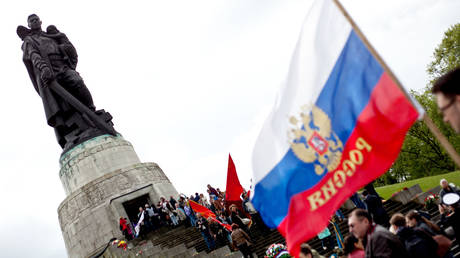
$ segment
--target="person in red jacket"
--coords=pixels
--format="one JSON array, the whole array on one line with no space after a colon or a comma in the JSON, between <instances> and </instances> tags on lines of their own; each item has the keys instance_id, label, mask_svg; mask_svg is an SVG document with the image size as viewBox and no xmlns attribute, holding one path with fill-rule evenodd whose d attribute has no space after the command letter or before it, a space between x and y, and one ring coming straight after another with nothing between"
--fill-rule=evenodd
<instances>
[{"instance_id":1,"label":"person in red jacket","mask_svg":"<svg viewBox=\"0 0 460 258\"><path fill-rule=\"evenodd\" d=\"M120 229L126 240L132 240L131 230L130 229L126 218L120 217L119 224Z\"/></svg>"}]
</instances>

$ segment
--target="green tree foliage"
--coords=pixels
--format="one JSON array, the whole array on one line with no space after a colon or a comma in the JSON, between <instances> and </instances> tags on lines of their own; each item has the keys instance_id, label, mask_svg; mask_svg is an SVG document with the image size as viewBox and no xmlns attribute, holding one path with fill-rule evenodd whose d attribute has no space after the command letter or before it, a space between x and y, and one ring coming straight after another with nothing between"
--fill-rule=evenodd
<instances>
[{"instance_id":1,"label":"green tree foliage","mask_svg":"<svg viewBox=\"0 0 460 258\"><path fill-rule=\"evenodd\" d=\"M441 43L434 51L433 55L434 59L429 65L427 71L430 76L432 80L435 80L447 72L459 66L460 64L460 22L450 27L445 33Z\"/></svg>"},{"instance_id":2,"label":"green tree foliage","mask_svg":"<svg viewBox=\"0 0 460 258\"><path fill-rule=\"evenodd\" d=\"M407 135L400 154L398 158L389 171L377 180L377 185L382 185L391 184L407 180L449 172L455 170L455 164L450 158L423 121L418 121L412 126ZM433 54L434 60L429 65L427 71L431 79L430 83L422 92L411 91L410 93L423 107L427 114L458 152L460 151L460 136L453 131L450 126L444 123L441 115L438 111L434 95L431 92L431 87L435 80L447 72L455 68L460 66L460 22L448 29L445 33L441 43L435 50Z\"/></svg>"}]
</instances>

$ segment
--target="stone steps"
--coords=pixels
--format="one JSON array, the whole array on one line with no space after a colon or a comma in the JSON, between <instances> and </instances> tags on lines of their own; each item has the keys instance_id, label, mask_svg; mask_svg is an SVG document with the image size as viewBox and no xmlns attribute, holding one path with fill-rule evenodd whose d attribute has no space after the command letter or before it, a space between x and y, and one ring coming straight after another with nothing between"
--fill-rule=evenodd
<instances>
[{"instance_id":1,"label":"stone steps","mask_svg":"<svg viewBox=\"0 0 460 258\"><path fill-rule=\"evenodd\" d=\"M165 257L172 257L179 258L192 257L196 258L203 257L226 257L230 258L237 257L241 257L240 251L232 252L228 245L219 247L211 252L208 251L204 240L198 230L192 227L186 227L182 225L175 228L171 228L163 227L154 232L148 234L147 239L143 241L136 240L130 241L131 249L124 251L111 246L103 256L107 258L130 257L128 258L145 257L152 257L156 258ZM267 248L274 243L281 243L285 244L285 239L279 234L277 230L272 230L267 233L263 233L254 226L250 230L253 237L253 244L252 249L258 257L263 257ZM398 212L405 214L412 209L423 209L422 205L412 201L405 204L392 200L384 201L384 206L390 216ZM312 248L316 249L320 254L328 257L333 252L323 250L319 239L316 237L308 242ZM346 219L338 223L343 236L349 235ZM434 208L428 211L432 217L433 221L438 222L440 217L438 210ZM455 257L460 257L460 247L455 240L451 250ZM346 218L352 210L342 210ZM333 232L332 227L329 228Z\"/></svg>"}]
</instances>

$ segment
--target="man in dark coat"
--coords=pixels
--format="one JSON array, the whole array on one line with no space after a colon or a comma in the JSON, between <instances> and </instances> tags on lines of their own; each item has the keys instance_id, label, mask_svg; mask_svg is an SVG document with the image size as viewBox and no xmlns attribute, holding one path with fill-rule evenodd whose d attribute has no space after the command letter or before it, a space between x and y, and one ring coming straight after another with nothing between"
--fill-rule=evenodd
<instances>
[{"instance_id":1,"label":"man in dark coat","mask_svg":"<svg viewBox=\"0 0 460 258\"><path fill-rule=\"evenodd\" d=\"M364 187L365 190L372 195L374 195L378 197L380 199L382 199L379 195L375 189L375 187L373 185L374 181L373 181L365 186Z\"/></svg>"},{"instance_id":2,"label":"man in dark coat","mask_svg":"<svg viewBox=\"0 0 460 258\"><path fill-rule=\"evenodd\" d=\"M173 208L174 206L175 208L177 201L172 197L174 196L170 196L170 198L169 202Z\"/></svg>"},{"instance_id":3,"label":"man in dark coat","mask_svg":"<svg viewBox=\"0 0 460 258\"><path fill-rule=\"evenodd\" d=\"M215 242L210 233L209 226L209 224L206 219L202 217L200 213L196 213L196 219L197 217L196 223L196 227L198 228L204 239L208 248L209 251L214 250L215 246Z\"/></svg>"},{"instance_id":4,"label":"man in dark coat","mask_svg":"<svg viewBox=\"0 0 460 258\"><path fill-rule=\"evenodd\" d=\"M458 202L453 204L449 204L439 205L439 211L441 215L440 223L443 227L447 227L452 226L453 229L455 233L455 237L458 241L460 238L460 203Z\"/></svg>"},{"instance_id":5,"label":"man in dark coat","mask_svg":"<svg viewBox=\"0 0 460 258\"><path fill-rule=\"evenodd\" d=\"M389 258L404 258L409 257L404 246L401 242L398 237L381 226L373 223L371 215L366 210L360 209L355 209L350 215L348 220L349 230L355 237L362 240L365 245L366 258L382 257Z\"/></svg>"},{"instance_id":6,"label":"man in dark coat","mask_svg":"<svg viewBox=\"0 0 460 258\"><path fill-rule=\"evenodd\" d=\"M389 226L389 218L382 204L382 202L380 198L374 195L368 193L366 189L362 193L362 194L365 198L364 202L366 203L367 207L367 209L372 216L375 223L383 226L388 228Z\"/></svg>"}]
</instances>

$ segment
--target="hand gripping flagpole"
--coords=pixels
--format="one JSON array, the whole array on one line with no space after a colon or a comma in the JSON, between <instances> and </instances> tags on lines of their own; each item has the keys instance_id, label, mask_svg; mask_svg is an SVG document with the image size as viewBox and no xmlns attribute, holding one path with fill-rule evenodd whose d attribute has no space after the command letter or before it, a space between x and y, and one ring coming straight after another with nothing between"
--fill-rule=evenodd
<instances>
[{"instance_id":1,"label":"hand gripping flagpole","mask_svg":"<svg viewBox=\"0 0 460 258\"><path fill-rule=\"evenodd\" d=\"M420 104L416 104L411 96L409 95L391 69L389 68L381 57L373 47L348 13L339 1L340 0L333 0L333 1L351 25L354 30L359 37L372 54L382 66L383 68L412 104L416 109ZM423 116L423 120L427 126L441 144L448 154L452 159L456 165L456 166L460 168L460 156L455 150L452 145L448 142L447 138L442 134L428 115L424 112Z\"/></svg>"}]
</instances>

